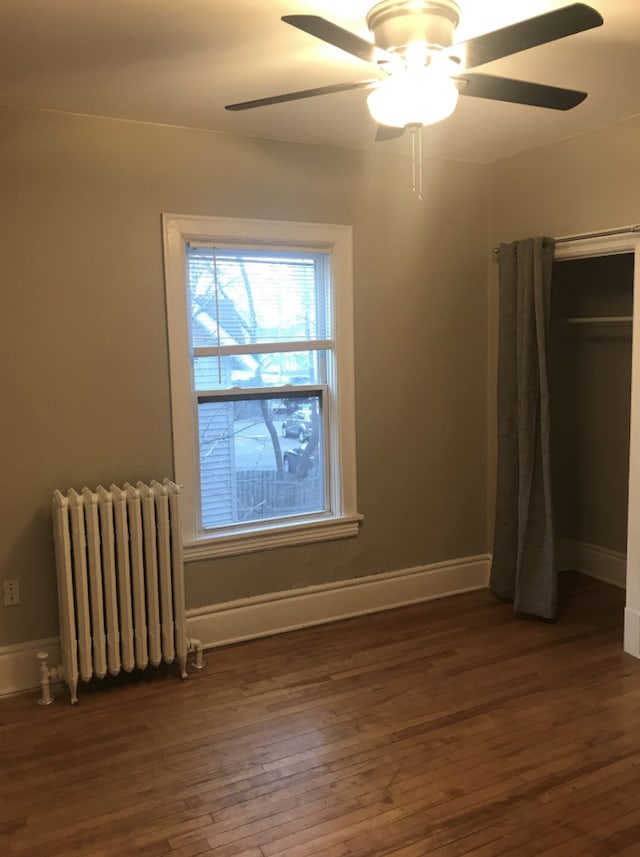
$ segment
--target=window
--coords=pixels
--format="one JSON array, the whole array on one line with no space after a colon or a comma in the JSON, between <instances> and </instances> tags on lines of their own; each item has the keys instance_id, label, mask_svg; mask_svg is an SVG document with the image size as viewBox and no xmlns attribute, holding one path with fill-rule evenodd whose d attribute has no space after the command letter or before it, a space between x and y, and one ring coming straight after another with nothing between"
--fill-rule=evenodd
<instances>
[{"instance_id":1,"label":"window","mask_svg":"<svg viewBox=\"0 0 640 857\"><path fill-rule=\"evenodd\" d=\"M185 558L198 558L356 535L360 518L356 508L352 338L351 229L343 226L164 215L164 232L175 472L175 478L183 487Z\"/></svg>"}]
</instances>

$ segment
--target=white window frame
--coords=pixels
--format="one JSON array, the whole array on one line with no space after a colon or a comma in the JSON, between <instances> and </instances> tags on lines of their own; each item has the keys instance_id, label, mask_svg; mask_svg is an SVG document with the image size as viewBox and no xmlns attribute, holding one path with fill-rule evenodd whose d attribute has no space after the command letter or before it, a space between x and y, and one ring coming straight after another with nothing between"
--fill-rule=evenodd
<instances>
[{"instance_id":1,"label":"white window frame","mask_svg":"<svg viewBox=\"0 0 640 857\"><path fill-rule=\"evenodd\" d=\"M174 467L174 478L182 487L183 542L185 561L239 554L279 547L356 536L362 516L357 511L353 318L352 232L351 226L341 225L217 217L163 214L165 280L170 372ZM308 516L299 522L290 520L255 522L221 534L200 533L197 524L199 509L199 478L197 413L194 406L193 371L189 329L186 245L189 241L227 243L249 248L283 246L292 249L321 251L329 254L334 322L336 375L329 391L329 441L332 496L332 512Z\"/></svg>"}]
</instances>

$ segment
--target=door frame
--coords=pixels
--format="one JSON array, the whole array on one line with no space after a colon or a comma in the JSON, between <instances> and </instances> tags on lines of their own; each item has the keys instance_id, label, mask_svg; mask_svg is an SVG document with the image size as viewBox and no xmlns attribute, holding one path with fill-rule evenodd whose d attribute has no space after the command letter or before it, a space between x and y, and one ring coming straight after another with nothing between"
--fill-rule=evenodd
<instances>
[{"instance_id":1,"label":"door frame","mask_svg":"<svg viewBox=\"0 0 640 857\"><path fill-rule=\"evenodd\" d=\"M637 232L629 230L592 238L561 240L555 245L554 259L559 261L628 253L634 253L633 304L631 391L630 441L629 458L629 486L627 532L626 601L624 624L624 651L640 659L640 237Z\"/></svg>"}]
</instances>

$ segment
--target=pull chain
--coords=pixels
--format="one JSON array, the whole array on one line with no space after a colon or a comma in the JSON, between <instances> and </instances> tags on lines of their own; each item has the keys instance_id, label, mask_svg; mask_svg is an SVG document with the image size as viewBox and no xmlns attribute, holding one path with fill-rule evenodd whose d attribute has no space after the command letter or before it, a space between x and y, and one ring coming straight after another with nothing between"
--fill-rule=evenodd
<instances>
[{"instance_id":1,"label":"pull chain","mask_svg":"<svg viewBox=\"0 0 640 857\"><path fill-rule=\"evenodd\" d=\"M418 201L423 202L423 175L422 152L422 136L421 132L422 126L417 124L413 124L408 127L410 127L412 142L412 167L413 193L417 194Z\"/></svg>"}]
</instances>

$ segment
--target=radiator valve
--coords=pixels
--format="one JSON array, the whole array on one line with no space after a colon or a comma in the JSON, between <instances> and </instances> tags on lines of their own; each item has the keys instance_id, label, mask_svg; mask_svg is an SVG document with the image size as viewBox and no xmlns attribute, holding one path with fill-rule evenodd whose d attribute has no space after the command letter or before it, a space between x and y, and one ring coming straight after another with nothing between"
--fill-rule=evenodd
<instances>
[{"instance_id":1,"label":"radiator valve","mask_svg":"<svg viewBox=\"0 0 640 857\"><path fill-rule=\"evenodd\" d=\"M54 698L50 688L50 683L52 676L52 672L48 666L48 652L38 652L37 657L40 663L39 668L40 679L41 695L38 701L39 705L48 705L52 703Z\"/></svg>"},{"instance_id":2,"label":"radiator valve","mask_svg":"<svg viewBox=\"0 0 640 857\"><path fill-rule=\"evenodd\" d=\"M196 669L203 669L204 665L203 650L203 645L201 641L197 639L189 639L189 645L190 651L194 652L195 656L193 666Z\"/></svg>"}]
</instances>

